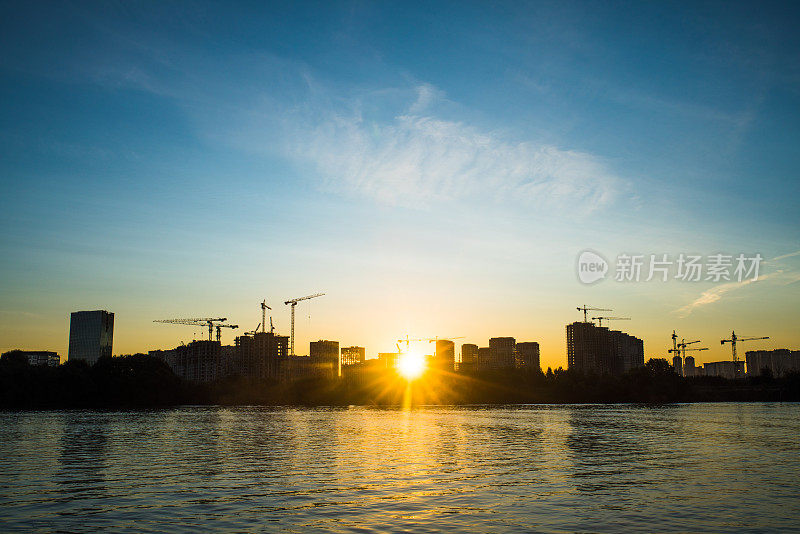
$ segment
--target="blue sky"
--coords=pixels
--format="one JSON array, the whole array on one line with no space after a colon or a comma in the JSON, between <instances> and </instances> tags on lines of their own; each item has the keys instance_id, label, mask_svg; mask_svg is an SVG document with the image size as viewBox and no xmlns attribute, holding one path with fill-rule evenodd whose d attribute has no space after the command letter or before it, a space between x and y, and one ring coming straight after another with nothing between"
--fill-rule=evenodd
<instances>
[{"instance_id":1,"label":"blue sky","mask_svg":"<svg viewBox=\"0 0 800 534\"><path fill-rule=\"evenodd\" d=\"M563 324L576 319L574 307L587 301L634 317L626 329L645 338L647 356L661 356L673 327L714 341L735 327L774 337L776 346L797 345L798 283L798 211L800 155L798 10L789 4L675 3L344 3L136 4L106 3L3 4L0 11L0 177L3 184L0 251L1 347L52 348L65 354L69 310L103 308L117 312L115 353L174 345L191 333L150 323L157 318L223 314L251 329L260 319L258 304L325 290L328 295L302 307L306 322L298 334L298 348L319 336L367 346L369 353L390 350L400 336L462 336L483 346L490 334L542 341L544 363L564 366ZM764 281L735 287L698 283L581 286L574 277L574 257L587 247L613 258L617 253L761 253L767 260ZM709 293L718 297L685 318L679 311ZM287 309L275 309L278 329L288 331ZM725 357L716 346L706 360Z\"/></svg>"}]
</instances>

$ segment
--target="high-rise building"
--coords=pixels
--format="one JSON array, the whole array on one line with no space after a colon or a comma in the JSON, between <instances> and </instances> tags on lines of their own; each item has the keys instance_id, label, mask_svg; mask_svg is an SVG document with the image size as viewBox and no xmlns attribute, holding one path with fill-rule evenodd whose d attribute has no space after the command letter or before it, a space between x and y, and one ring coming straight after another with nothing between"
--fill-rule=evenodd
<instances>
[{"instance_id":1,"label":"high-rise building","mask_svg":"<svg viewBox=\"0 0 800 534\"><path fill-rule=\"evenodd\" d=\"M436 345L434 359L434 366L438 369L446 371L453 371L455 363L455 346L453 341L441 339L436 341Z\"/></svg>"},{"instance_id":2,"label":"high-rise building","mask_svg":"<svg viewBox=\"0 0 800 534\"><path fill-rule=\"evenodd\" d=\"M683 376L684 375L683 370L683 364L682 359L680 355L676 355L672 357L673 363L673 367L675 371L675 373L679 375L679 376Z\"/></svg>"},{"instance_id":3,"label":"high-rise building","mask_svg":"<svg viewBox=\"0 0 800 534\"><path fill-rule=\"evenodd\" d=\"M485 370L491 368L491 349L488 347L479 347L477 354L476 367L480 370Z\"/></svg>"},{"instance_id":4,"label":"high-rise building","mask_svg":"<svg viewBox=\"0 0 800 534\"><path fill-rule=\"evenodd\" d=\"M238 374L255 378L280 379L282 360L288 356L288 347L289 337L278 335L272 332L256 332L251 336L240 336L235 339L236 350L234 361L234 367L231 371L232 374Z\"/></svg>"},{"instance_id":5,"label":"high-rise building","mask_svg":"<svg viewBox=\"0 0 800 534\"><path fill-rule=\"evenodd\" d=\"M683 366L684 377L692 377L697 376L697 371L695 365L695 360L693 356L686 356Z\"/></svg>"},{"instance_id":6,"label":"high-rise building","mask_svg":"<svg viewBox=\"0 0 800 534\"><path fill-rule=\"evenodd\" d=\"M535 370L541 370L540 363L540 350L538 342L519 342L515 344L516 356L516 363L518 367Z\"/></svg>"},{"instance_id":7,"label":"high-rise building","mask_svg":"<svg viewBox=\"0 0 800 534\"><path fill-rule=\"evenodd\" d=\"M378 353L378 360L381 362L380 367L384 369L396 370L398 366L400 353Z\"/></svg>"},{"instance_id":8,"label":"high-rise building","mask_svg":"<svg viewBox=\"0 0 800 534\"><path fill-rule=\"evenodd\" d=\"M615 330L610 330L609 333L611 340L610 344L612 352L613 362L613 372L619 374L644 366L644 355L643 340L631 335Z\"/></svg>"},{"instance_id":9,"label":"high-rise building","mask_svg":"<svg viewBox=\"0 0 800 534\"><path fill-rule=\"evenodd\" d=\"M489 360L487 368L492 369L511 368L515 367L515 338L511 337L498 337L489 339Z\"/></svg>"},{"instance_id":10,"label":"high-rise building","mask_svg":"<svg viewBox=\"0 0 800 534\"><path fill-rule=\"evenodd\" d=\"M473 370L476 368L478 359L478 346L474 344L463 344L461 347L461 359L459 363L459 371Z\"/></svg>"},{"instance_id":11,"label":"high-rise building","mask_svg":"<svg viewBox=\"0 0 800 534\"><path fill-rule=\"evenodd\" d=\"M349 347L341 347L341 365L345 366L358 364L366 362L365 353L365 347L353 346Z\"/></svg>"},{"instance_id":12,"label":"high-rise building","mask_svg":"<svg viewBox=\"0 0 800 534\"><path fill-rule=\"evenodd\" d=\"M568 368L579 372L618 375L644 365L643 340L619 331L611 331L605 327L600 327L588 322L576 322L566 326Z\"/></svg>"},{"instance_id":13,"label":"high-rise building","mask_svg":"<svg viewBox=\"0 0 800 534\"><path fill-rule=\"evenodd\" d=\"M330 374L335 377L341 376L339 342L337 341L320 340L316 342L310 342L310 348L309 355L312 363L325 368L326 369L330 368Z\"/></svg>"},{"instance_id":14,"label":"high-rise building","mask_svg":"<svg viewBox=\"0 0 800 534\"><path fill-rule=\"evenodd\" d=\"M161 355L177 376L190 382L210 382L222 377L222 347L218 341L196 340L186 345L177 346L173 351L164 351Z\"/></svg>"},{"instance_id":15,"label":"high-rise building","mask_svg":"<svg viewBox=\"0 0 800 534\"><path fill-rule=\"evenodd\" d=\"M731 360L726 361L710 362L704 364L702 374L705 376L715 376L730 379L734 379L741 376L744 376L744 362L740 361L734 362Z\"/></svg>"},{"instance_id":16,"label":"high-rise building","mask_svg":"<svg viewBox=\"0 0 800 534\"><path fill-rule=\"evenodd\" d=\"M800 350L791 351L788 349L777 349L775 350L766 350L746 351L745 358L748 376L757 376L762 375L766 369L775 377L780 377L792 371L800 371Z\"/></svg>"},{"instance_id":17,"label":"high-rise building","mask_svg":"<svg viewBox=\"0 0 800 534\"><path fill-rule=\"evenodd\" d=\"M93 365L100 357L110 357L112 353L114 314L104 310L78 311L71 314L68 356L69 361L82 360Z\"/></svg>"}]
</instances>

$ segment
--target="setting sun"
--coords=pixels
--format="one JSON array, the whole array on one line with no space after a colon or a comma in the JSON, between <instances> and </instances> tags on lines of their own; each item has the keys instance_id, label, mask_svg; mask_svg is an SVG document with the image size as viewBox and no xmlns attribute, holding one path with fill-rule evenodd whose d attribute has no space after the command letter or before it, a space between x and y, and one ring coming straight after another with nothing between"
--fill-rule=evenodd
<instances>
[{"instance_id":1,"label":"setting sun","mask_svg":"<svg viewBox=\"0 0 800 534\"><path fill-rule=\"evenodd\" d=\"M398 362L398 372L408 380L412 380L422 375L425 370L426 365L424 356L422 354L415 352L405 352L400 355Z\"/></svg>"}]
</instances>

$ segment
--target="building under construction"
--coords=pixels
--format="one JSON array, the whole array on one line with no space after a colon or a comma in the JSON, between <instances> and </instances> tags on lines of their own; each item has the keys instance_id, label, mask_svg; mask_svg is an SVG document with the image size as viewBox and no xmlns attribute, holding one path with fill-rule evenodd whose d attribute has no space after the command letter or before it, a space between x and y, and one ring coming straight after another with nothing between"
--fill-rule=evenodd
<instances>
[{"instance_id":1,"label":"building under construction","mask_svg":"<svg viewBox=\"0 0 800 534\"><path fill-rule=\"evenodd\" d=\"M477 364L479 347L475 344L463 344L461 347L461 358L458 367L458 371L475 371Z\"/></svg>"},{"instance_id":2,"label":"building under construction","mask_svg":"<svg viewBox=\"0 0 800 534\"><path fill-rule=\"evenodd\" d=\"M365 347L355 346L349 347L341 347L341 363L342 367L360 364L366 362L366 354Z\"/></svg>"},{"instance_id":3,"label":"building under construction","mask_svg":"<svg viewBox=\"0 0 800 534\"><path fill-rule=\"evenodd\" d=\"M185 345L181 345L171 350L155 350L149 352L150 356L158 357L167 363L176 376L190 382L209 382L226 375L229 364L229 360L234 353L234 347L223 347L218 341L198 340Z\"/></svg>"},{"instance_id":4,"label":"building under construction","mask_svg":"<svg viewBox=\"0 0 800 534\"><path fill-rule=\"evenodd\" d=\"M606 327L598 326L590 322L576 322L566 326L568 368L583 373L590 373L620 375L630 370L644 365L644 359L643 340L617 330L610 330Z\"/></svg>"},{"instance_id":5,"label":"building under construction","mask_svg":"<svg viewBox=\"0 0 800 534\"><path fill-rule=\"evenodd\" d=\"M520 342L515 344L515 350L516 366L519 368L535 370L541 370L540 361L540 348L538 342Z\"/></svg>"},{"instance_id":6,"label":"building under construction","mask_svg":"<svg viewBox=\"0 0 800 534\"><path fill-rule=\"evenodd\" d=\"M441 371L445 371L450 372L454 371L455 365L455 345L453 341L446 339L435 339L435 351L433 359L433 364L435 368Z\"/></svg>"},{"instance_id":7,"label":"building under construction","mask_svg":"<svg viewBox=\"0 0 800 534\"><path fill-rule=\"evenodd\" d=\"M236 375L262 379L280 380L283 375L282 369L288 356L288 336L282 336L269 332L255 332L252 336L246 335L236 337L234 346L223 345L218 341L207 340L195 341L171 350L162 350L150 351L150 355L164 360L177 376L190 382L209 382L223 377Z\"/></svg>"},{"instance_id":8,"label":"building under construction","mask_svg":"<svg viewBox=\"0 0 800 534\"><path fill-rule=\"evenodd\" d=\"M261 379L278 379L280 375L281 361L288 357L289 337L261 331L263 332L256 332L251 336L247 335L239 336L235 339L236 355L234 364L231 373Z\"/></svg>"},{"instance_id":9,"label":"building under construction","mask_svg":"<svg viewBox=\"0 0 800 534\"><path fill-rule=\"evenodd\" d=\"M769 373L774 377L781 377L790 372L800 372L800 350L778 349L770 350L746 351L745 357L747 372L747 376L759 376L765 374L765 371Z\"/></svg>"}]
</instances>

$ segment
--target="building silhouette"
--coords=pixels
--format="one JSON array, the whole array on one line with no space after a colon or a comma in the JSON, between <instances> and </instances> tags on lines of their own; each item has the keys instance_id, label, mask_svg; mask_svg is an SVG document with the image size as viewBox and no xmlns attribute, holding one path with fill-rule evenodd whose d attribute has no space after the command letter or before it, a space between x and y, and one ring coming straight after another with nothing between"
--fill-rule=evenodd
<instances>
[{"instance_id":1,"label":"building silhouette","mask_svg":"<svg viewBox=\"0 0 800 534\"><path fill-rule=\"evenodd\" d=\"M684 376L684 368L682 357L677 354L672 358L672 364L676 374L680 376Z\"/></svg>"},{"instance_id":2,"label":"building silhouette","mask_svg":"<svg viewBox=\"0 0 800 534\"><path fill-rule=\"evenodd\" d=\"M540 350L538 342L519 342L515 344L516 356L516 366L524 369L541 370L540 361Z\"/></svg>"},{"instance_id":3,"label":"building silhouette","mask_svg":"<svg viewBox=\"0 0 800 534\"><path fill-rule=\"evenodd\" d=\"M436 341L435 352L433 360L433 364L436 369L453 372L455 365L455 345L453 341L441 339Z\"/></svg>"},{"instance_id":4,"label":"building silhouette","mask_svg":"<svg viewBox=\"0 0 800 534\"><path fill-rule=\"evenodd\" d=\"M354 365L366 362L365 349L366 348L357 346L353 346L349 347L341 347L341 365L344 366Z\"/></svg>"},{"instance_id":5,"label":"building silhouette","mask_svg":"<svg viewBox=\"0 0 800 534\"><path fill-rule=\"evenodd\" d=\"M514 337L497 337L489 339L489 357L484 369L495 369L512 368L516 366L515 350L516 342Z\"/></svg>"},{"instance_id":6,"label":"building silhouette","mask_svg":"<svg viewBox=\"0 0 800 534\"><path fill-rule=\"evenodd\" d=\"M788 349L777 349L773 350L765 350L747 351L745 357L747 372L747 376L761 376L766 369L775 377L781 377L790 372L796 372L800 371L800 350L792 351Z\"/></svg>"},{"instance_id":7,"label":"building silhouette","mask_svg":"<svg viewBox=\"0 0 800 534\"><path fill-rule=\"evenodd\" d=\"M478 346L474 344L463 344L461 347L461 359L459 363L459 371L471 371L476 369L478 358Z\"/></svg>"},{"instance_id":8,"label":"building silhouette","mask_svg":"<svg viewBox=\"0 0 800 534\"><path fill-rule=\"evenodd\" d=\"M745 362L741 361L734 362L731 360L725 360L727 361L709 362L704 364L702 370L702 376L709 376L720 377L728 379L734 379L741 376L744 376L744 366Z\"/></svg>"},{"instance_id":9,"label":"building silhouette","mask_svg":"<svg viewBox=\"0 0 800 534\"><path fill-rule=\"evenodd\" d=\"M491 363L491 349L488 347L479 347L477 353L477 359L476 364L478 370L483 370L490 369Z\"/></svg>"},{"instance_id":10,"label":"building silhouette","mask_svg":"<svg viewBox=\"0 0 800 534\"><path fill-rule=\"evenodd\" d=\"M228 369L229 373L255 378L276 380L280 378L282 361L288 356L289 337L278 335L272 332L256 332L251 336L246 335L235 338L236 351L233 361L232 368Z\"/></svg>"},{"instance_id":11,"label":"building silhouette","mask_svg":"<svg viewBox=\"0 0 800 534\"><path fill-rule=\"evenodd\" d=\"M633 369L644 365L643 340L622 332L595 325L589 322L576 322L566 326L568 368L583 373L590 373L619 375Z\"/></svg>"},{"instance_id":12,"label":"building silhouette","mask_svg":"<svg viewBox=\"0 0 800 534\"><path fill-rule=\"evenodd\" d=\"M686 356L686 357L683 363L683 376L688 377L692 377L699 376L702 370L703 369L695 367L695 360L693 356Z\"/></svg>"},{"instance_id":13,"label":"building silhouette","mask_svg":"<svg viewBox=\"0 0 800 534\"><path fill-rule=\"evenodd\" d=\"M222 378L235 375L257 379L280 380L284 378L288 355L288 336L282 336L269 332L257 332L251 336L247 335L236 337L234 346L222 345L217 341L200 340L168 350L152 350L149 354L165 361L177 376L189 382L209 382Z\"/></svg>"},{"instance_id":14,"label":"building silhouette","mask_svg":"<svg viewBox=\"0 0 800 534\"><path fill-rule=\"evenodd\" d=\"M399 353L378 353L378 361L380 362L379 366L384 369L395 370L397 369L399 360Z\"/></svg>"},{"instance_id":15,"label":"building silhouette","mask_svg":"<svg viewBox=\"0 0 800 534\"><path fill-rule=\"evenodd\" d=\"M340 360L339 341L320 340L315 342L310 342L309 358L312 364L318 368L322 374L332 377L336 377L341 376Z\"/></svg>"},{"instance_id":16,"label":"building silhouette","mask_svg":"<svg viewBox=\"0 0 800 534\"><path fill-rule=\"evenodd\" d=\"M94 311L80 311L71 313L68 355L68 361L82 360L92 365L101 357L111 357L112 353L114 318L114 314L104 310L96 310Z\"/></svg>"},{"instance_id":17,"label":"building silhouette","mask_svg":"<svg viewBox=\"0 0 800 534\"><path fill-rule=\"evenodd\" d=\"M175 375L186 381L198 383L214 381L222 375L222 355L221 344L216 341L200 340L193 341L186 345L182 345L170 350L158 350L150 351L149 355L162 359L171 368Z\"/></svg>"},{"instance_id":18,"label":"building silhouette","mask_svg":"<svg viewBox=\"0 0 800 534\"><path fill-rule=\"evenodd\" d=\"M30 366L49 367L57 367L60 363L60 357L55 351L33 351L17 350L19 349L6 352L2 354L2 357L12 356L13 355L19 358L24 358Z\"/></svg>"}]
</instances>

